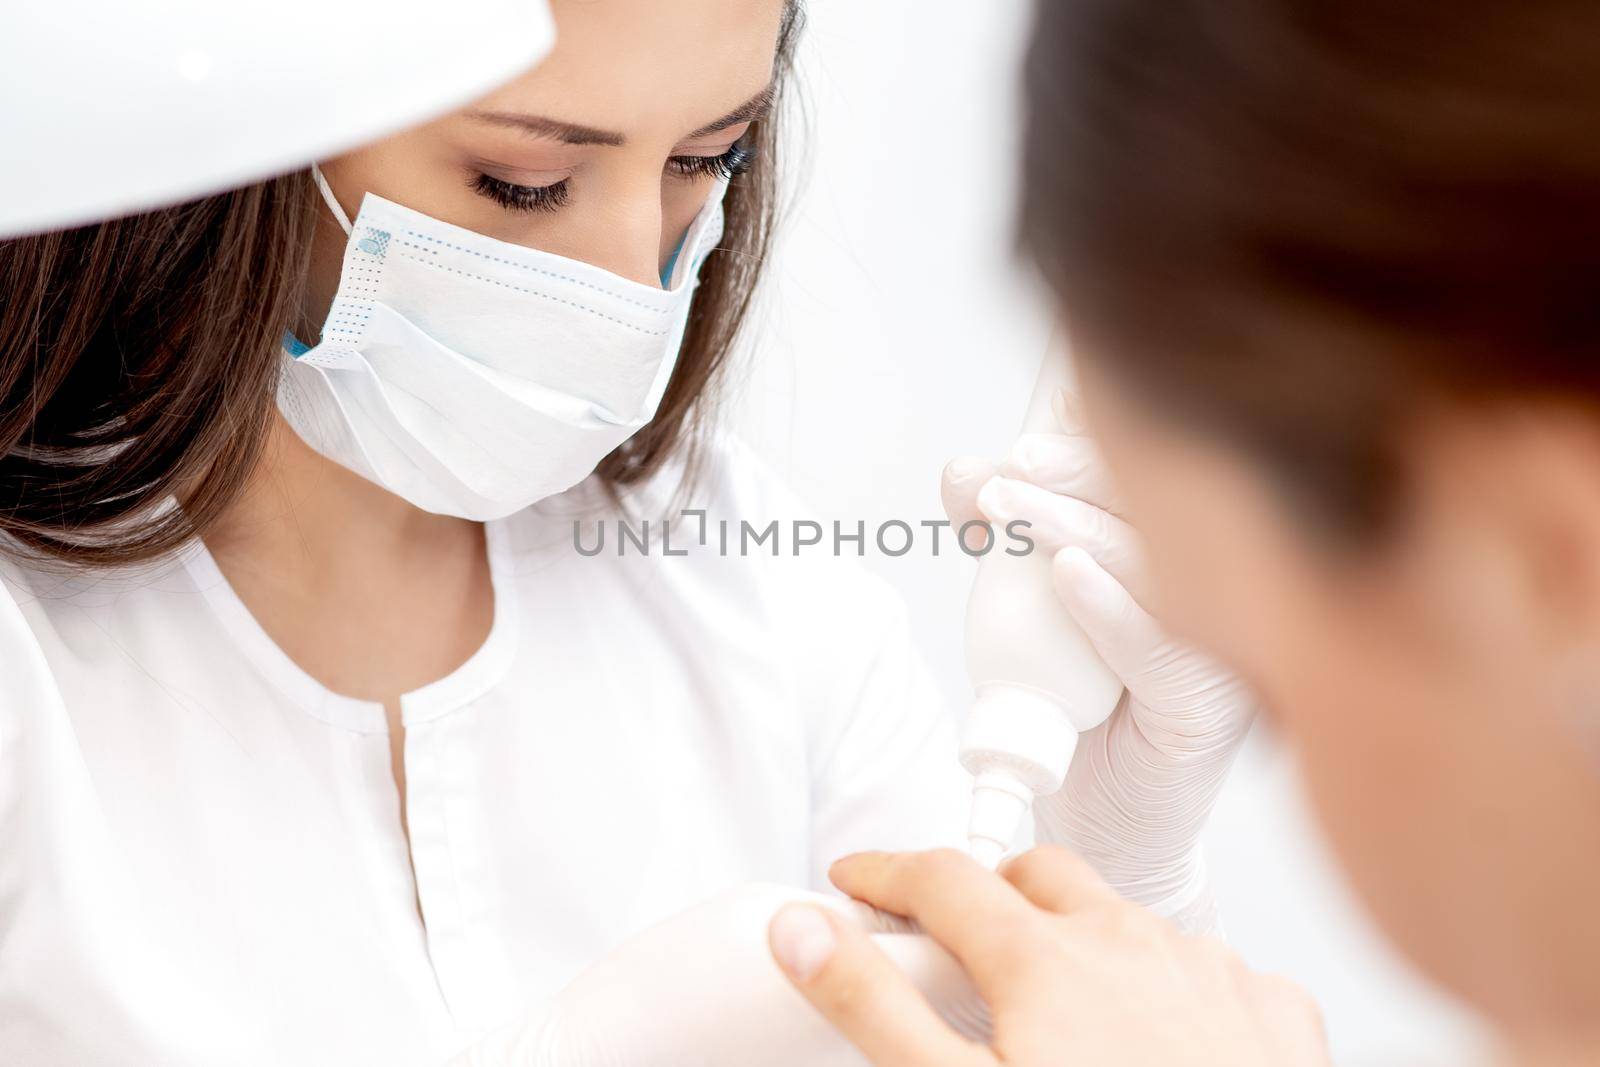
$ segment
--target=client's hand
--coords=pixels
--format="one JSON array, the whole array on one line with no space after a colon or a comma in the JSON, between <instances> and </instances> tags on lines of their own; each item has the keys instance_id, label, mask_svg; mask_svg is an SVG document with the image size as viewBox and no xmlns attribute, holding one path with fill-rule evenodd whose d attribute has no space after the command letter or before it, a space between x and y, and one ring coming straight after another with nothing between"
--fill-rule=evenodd
<instances>
[{"instance_id":1,"label":"client's hand","mask_svg":"<svg viewBox=\"0 0 1600 1067\"><path fill-rule=\"evenodd\" d=\"M885 966L965 1032L982 1033L984 1014L960 966L926 936L895 932L909 925L839 898L771 885L751 885L726 893L674 917L629 940L578 977L569 987L527 1019L501 1030L455 1059L451 1067L747 1067L758 1064L828 1067L863 1064L862 1056L799 996L772 961L765 934L773 915L786 904L805 902L873 946Z\"/></svg>"},{"instance_id":2,"label":"client's hand","mask_svg":"<svg viewBox=\"0 0 1600 1067\"><path fill-rule=\"evenodd\" d=\"M879 1067L996 1067L1000 1065L1111 1065L1137 1067L1327 1067L1329 1061L1318 1012L1305 993L1288 981L1251 972L1220 941L1183 936L1169 923L1116 896L1085 861L1058 847L1025 852L993 875L960 853L862 854L841 860L831 871L836 885L862 900L916 920L964 964L994 1017L991 1043L977 1043L953 1031L860 930L833 915L798 905L781 911L771 930L773 950L799 989Z\"/></svg>"}]
</instances>

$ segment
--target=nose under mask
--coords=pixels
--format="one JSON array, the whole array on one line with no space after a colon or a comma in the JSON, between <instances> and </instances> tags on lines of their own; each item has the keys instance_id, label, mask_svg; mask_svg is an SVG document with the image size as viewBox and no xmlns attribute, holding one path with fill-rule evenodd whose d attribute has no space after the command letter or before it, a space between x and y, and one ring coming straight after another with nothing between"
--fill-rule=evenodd
<instances>
[{"instance_id":1,"label":"nose under mask","mask_svg":"<svg viewBox=\"0 0 1600 1067\"><path fill-rule=\"evenodd\" d=\"M719 180L667 263L660 290L597 267L465 230L367 192L354 222L346 216L316 167L316 186L348 236L338 290L316 346L286 340L278 408L311 448L427 511L482 521L502 517L570 487L590 475L601 460L653 417L674 369L701 266L722 235L722 202L728 183Z\"/></svg>"}]
</instances>

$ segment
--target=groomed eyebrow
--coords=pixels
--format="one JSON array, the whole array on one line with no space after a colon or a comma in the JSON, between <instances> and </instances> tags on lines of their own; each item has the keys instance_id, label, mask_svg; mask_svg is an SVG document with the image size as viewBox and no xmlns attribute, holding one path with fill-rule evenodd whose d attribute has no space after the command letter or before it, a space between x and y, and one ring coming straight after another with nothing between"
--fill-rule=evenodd
<instances>
[{"instance_id":1,"label":"groomed eyebrow","mask_svg":"<svg viewBox=\"0 0 1600 1067\"><path fill-rule=\"evenodd\" d=\"M497 111L474 111L468 115L475 120L502 127L516 129L535 136L556 140L573 145L597 145L613 147L621 146L625 140L622 134L614 132L529 114Z\"/></svg>"},{"instance_id":2,"label":"groomed eyebrow","mask_svg":"<svg viewBox=\"0 0 1600 1067\"><path fill-rule=\"evenodd\" d=\"M692 132L685 140L693 140L743 123L757 120L765 116L772 107L776 93L774 85L769 83L763 90L731 112L715 121Z\"/></svg>"},{"instance_id":3,"label":"groomed eyebrow","mask_svg":"<svg viewBox=\"0 0 1600 1067\"><path fill-rule=\"evenodd\" d=\"M500 111L473 111L467 116L475 120L572 145L618 147L625 144L625 137L620 133L530 114ZM692 132L684 140L693 140L764 116L771 108L775 95L775 88L770 84L758 94L724 116Z\"/></svg>"}]
</instances>

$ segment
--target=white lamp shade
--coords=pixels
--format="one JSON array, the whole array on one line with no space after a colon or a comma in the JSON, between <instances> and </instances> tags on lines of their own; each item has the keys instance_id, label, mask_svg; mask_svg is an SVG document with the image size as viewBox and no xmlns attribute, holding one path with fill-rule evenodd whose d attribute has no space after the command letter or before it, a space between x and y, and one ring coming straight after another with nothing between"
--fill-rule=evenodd
<instances>
[{"instance_id":1,"label":"white lamp shade","mask_svg":"<svg viewBox=\"0 0 1600 1067\"><path fill-rule=\"evenodd\" d=\"M0 5L0 237L54 229L166 205L291 170L420 122L464 104L533 66L551 47L555 35L546 0L4 0Z\"/></svg>"}]
</instances>

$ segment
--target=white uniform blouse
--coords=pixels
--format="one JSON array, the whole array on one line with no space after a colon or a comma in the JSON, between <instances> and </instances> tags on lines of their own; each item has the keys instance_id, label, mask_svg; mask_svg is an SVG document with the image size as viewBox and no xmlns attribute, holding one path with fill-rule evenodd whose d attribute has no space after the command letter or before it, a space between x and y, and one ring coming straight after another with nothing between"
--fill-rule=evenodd
<instances>
[{"instance_id":1,"label":"white uniform blouse","mask_svg":"<svg viewBox=\"0 0 1600 1067\"><path fill-rule=\"evenodd\" d=\"M911 645L901 603L857 564L821 548L784 556L720 554L715 535L683 556L618 551L611 527L603 554L585 557L573 547L572 510L590 496L582 488L487 528L495 597L494 626L483 647L454 673L403 698L410 851L401 830L382 707L328 692L272 644L199 545L157 568L85 576L0 565L0 1064L29 1067L440 1064L486 1029L514 1019L628 934L729 886L754 879L820 887L830 859L860 847L922 847L959 841L967 781L956 766L950 724ZM804 517L750 458L725 445L700 485L709 524ZM641 515L669 515L666 489L641 494Z\"/></svg>"}]
</instances>

